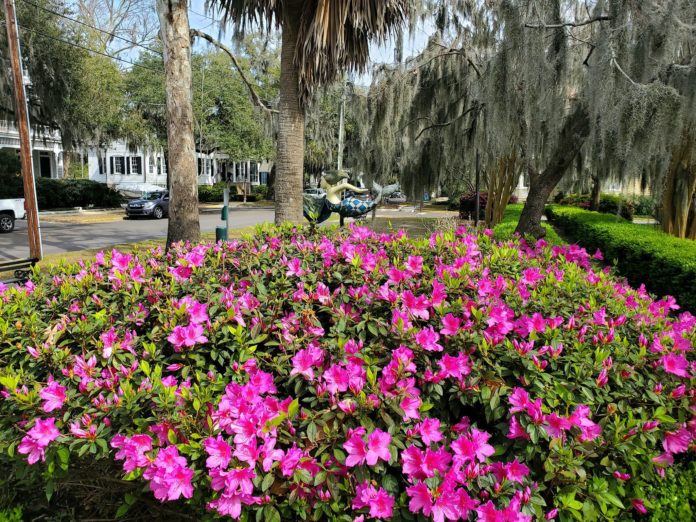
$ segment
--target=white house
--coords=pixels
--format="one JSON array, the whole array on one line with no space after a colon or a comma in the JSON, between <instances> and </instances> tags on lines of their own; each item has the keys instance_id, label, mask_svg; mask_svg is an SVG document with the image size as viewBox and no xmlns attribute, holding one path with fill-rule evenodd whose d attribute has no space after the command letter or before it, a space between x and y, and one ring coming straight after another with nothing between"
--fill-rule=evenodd
<instances>
[{"instance_id":1,"label":"white house","mask_svg":"<svg viewBox=\"0 0 696 522\"><path fill-rule=\"evenodd\" d=\"M86 178L107 184L110 186L144 184L167 187L167 162L163 150L129 146L125 141L115 141L104 147L91 146L86 148ZM272 163L251 161L231 161L227 155L216 152L196 152L200 185L209 185L225 180L235 183L247 183L254 186L267 184ZM64 177L64 153L59 131L41 131L34 129L32 133L33 163L36 177L60 179ZM18 129L12 121L0 120L0 148L20 149Z\"/></svg>"},{"instance_id":2,"label":"white house","mask_svg":"<svg viewBox=\"0 0 696 522\"><path fill-rule=\"evenodd\" d=\"M63 149L60 135L57 131L49 132L45 132L34 130L31 137L32 141L33 155L33 166L36 177L53 178L63 178ZM14 122L4 120L0 120L0 148L20 149L19 134L18 130Z\"/></svg>"}]
</instances>

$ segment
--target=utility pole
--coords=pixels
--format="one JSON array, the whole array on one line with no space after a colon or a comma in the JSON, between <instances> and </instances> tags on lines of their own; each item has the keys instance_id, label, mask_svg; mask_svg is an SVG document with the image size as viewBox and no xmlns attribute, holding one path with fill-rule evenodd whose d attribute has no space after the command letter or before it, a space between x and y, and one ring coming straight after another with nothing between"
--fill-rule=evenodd
<instances>
[{"instance_id":1,"label":"utility pole","mask_svg":"<svg viewBox=\"0 0 696 522\"><path fill-rule=\"evenodd\" d=\"M20 143L20 155L25 204L27 216L30 258L42 259L42 246L33 167L28 110L24 82L24 77L21 62L21 54L14 0L4 0L8 47L14 84L17 121Z\"/></svg>"},{"instance_id":2,"label":"utility pole","mask_svg":"<svg viewBox=\"0 0 696 522\"><path fill-rule=\"evenodd\" d=\"M345 128L345 109L347 94L347 90L348 86L347 81L347 75L344 79L344 86L342 96L340 112L339 125L338 147L338 151L337 170L340 171L343 169L343 156L344 150Z\"/></svg>"},{"instance_id":3,"label":"utility pole","mask_svg":"<svg viewBox=\"0 0 696 522\"><path fill-rule=\"evenodd\" d=\"M477 147L476 151L475 162L475 198L476 196L475 205L475 227L478 228L479 221L480 207L480 174L479 155L479 151Z\"/></svg>"}]
</instances>

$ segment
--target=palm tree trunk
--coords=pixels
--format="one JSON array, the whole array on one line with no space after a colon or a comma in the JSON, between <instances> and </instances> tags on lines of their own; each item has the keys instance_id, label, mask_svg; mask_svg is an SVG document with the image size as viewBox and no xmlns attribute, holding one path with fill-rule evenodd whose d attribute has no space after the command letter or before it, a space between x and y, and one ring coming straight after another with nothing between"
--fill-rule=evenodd
<instances>
[{"instance_id":1,"label":"palm tree trunk","mask_svg":"<svg viewBox=\"0 0 696 522\"><path fill-rule=\"evenodd\" d=\"M283 11L280 90L277 166L274 188L275 196L275 223L279 225L285 222L302 223L303 215L304 127L304 110L300 102L299 81L299 71L295 58L300 22L300 6L286 1Z\"/></svg>"},{"instance_id":2,"label":"palm tree trunk","mask_svg":"<svg viewBox=\"0 0 696 522\"><path fill-rule=\"evenodd\" d=\"M167 122L169 159L168 172L170 176L170 191L169 220L167 244L182 241L198 242L200 238L200 228L198 206L198 182L196 169L195 150L193 127L191 63L191 52L187 0L157 0L157 10L160 22L160 33L163 44L165 73Z\"/></svg>"}]
</instances>

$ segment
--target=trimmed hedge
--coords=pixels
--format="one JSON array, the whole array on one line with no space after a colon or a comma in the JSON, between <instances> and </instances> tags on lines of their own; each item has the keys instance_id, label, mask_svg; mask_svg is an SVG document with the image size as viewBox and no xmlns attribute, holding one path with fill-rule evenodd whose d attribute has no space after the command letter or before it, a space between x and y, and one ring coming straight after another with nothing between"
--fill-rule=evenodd
<instances>
[{"instance_id":1,"label":"trimmed hedge","mask_svg":"<svg viewBox=\"0 0 696 522\"><path fill-rule=\"evenodd\" d=\"M506 209L503 219L500 223L493 228L494 235L494 239L501 241L512 239L524 205L522 204L509 204ZM552 226L546 223L541 224L546 230L546 235L544 239L551 245L564 245L565 241L559 236Z\"/></svg>"},{"instance_id":2,"label":"trimmed hedge","mask_svg":"<svg viewBox=\"0 0 696 522\"><path fill-rule=\"evenodd\" d=\"M227 185L224 183L217 183L211 186L205 185L199 186L199 202L204 203L216 203L223 202L224 198L224 189ZM261 200L265 198L267 190L266 186L259 187L255 186L252 189L252 193L247 195L247 201L252 202ZM232 190L230 196L232 201L242 201L244 196L236 194L236 190Z\"/></svg>"},{"instance_id":3,"label":"trimmed hedge","mask_svg":"<svg viewBox=\"0 0 696 522\"><path fill-rule=\"evenodd\" d=\"M692 312L696 310L696 242L672 237L653 227L646 225L633 224L615 216L588 211L577 208L552 205L545 210L549 220L558 225L573 239L589 250L597 248L601 250L607 262L615 264L619 271L634 285L645 284L646 288L657 295L673 295L681 305Z\"/></svg>"},{"instance_id":4,"label":"trimmed hedge","mask_svg":"<svg viewBox=\"0 0 696 522\"><path fill-rule=\"evenodd\" d=\"M598 212L603 213L618 215L631 222L635 213L635 206L634 202L618 195L606 194L601 194ZM591 202L591 194L566 194L560 193L554 198L554 202L562 205L575 206L585 209L589 209Z\"/></svg>"},{"instance_id":5,"label":"trimmed hedge","mask_svg":"<svg viewBox=\"0 0 696 522\"><path fill-rule=\"evenodd\" d=\"M39 210L47 210L63 208L82 207L114 208L119 206L124 200L120 194L106 185L95 181L83 179L58 179L36 178L37 198ZM14 174L0 174L0 199L7 199L24 197L21 177Z\"/></svg>"}]
</instances>

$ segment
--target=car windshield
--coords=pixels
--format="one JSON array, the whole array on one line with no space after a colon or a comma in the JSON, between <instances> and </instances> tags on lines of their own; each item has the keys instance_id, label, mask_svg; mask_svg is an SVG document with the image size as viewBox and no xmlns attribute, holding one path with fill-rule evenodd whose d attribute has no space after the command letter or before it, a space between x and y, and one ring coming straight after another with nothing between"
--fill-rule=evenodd
<instances>
[{"instance_id":1,"label":"car windshield","mask_svg":"<svg viewBox=\"0 0 696 522\"><path fill-rule=\"evenodd\" d=\"M161 198L162 194L161 192L155 192L151 193L145 193L141 199L147 201L153 201Z\"/></svg>"}]
</instances>

